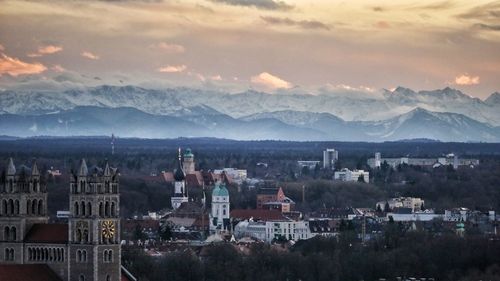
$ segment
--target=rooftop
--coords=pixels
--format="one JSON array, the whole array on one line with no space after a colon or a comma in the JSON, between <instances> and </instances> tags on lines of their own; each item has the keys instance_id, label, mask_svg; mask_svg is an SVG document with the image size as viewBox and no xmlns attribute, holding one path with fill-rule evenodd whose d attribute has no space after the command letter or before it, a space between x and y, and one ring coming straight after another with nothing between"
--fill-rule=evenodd
<instances>
[{"instance_id":1,"label":"rooftop","mask_svg":"<svg viewBox=\"0 0 500 281\"><path fill-rule=\"evenodd\" d=\"M0 277L6 277L8 281L62 281L47 264L0 264Z\"/></svg>"},{"instance_id":2,"label":"rooftop","mask_svg":"<svg viewBox=\"0 0 500 281\"><path fill-rule=\"evenodd\" d=\"M63 244L68 243L68 224L34 224L30 230L25 237L24 241L30 243L44 243Z\"/></svg>"}]
</instances>

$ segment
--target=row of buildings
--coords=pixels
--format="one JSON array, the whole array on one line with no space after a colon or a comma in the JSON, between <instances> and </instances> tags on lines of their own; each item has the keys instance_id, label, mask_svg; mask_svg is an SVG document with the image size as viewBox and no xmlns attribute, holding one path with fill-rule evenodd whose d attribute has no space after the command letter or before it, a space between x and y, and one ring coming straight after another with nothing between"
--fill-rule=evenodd
<instances>
[{"instance_id":1,"label":"row of buildings","mask_svg":"<svg viewBox=\"0 0 500 281\"><path fill-rule=\"evenodd\" d=\"M432 158L417 158L405 157L383 158L380 152L376 152L374 158L369 158L367 161L368 166L373 169L382 167L380 166L385 163L393 168L395 168L400 165L408 165L415 166L430 167L435 168L443 166L451 166L455 169L458 169L460 167L468 167L472 168L480 164L478 159L463 158L459 158L458 155L452 153L442 157Z\"/></svg>"}]
</instances>

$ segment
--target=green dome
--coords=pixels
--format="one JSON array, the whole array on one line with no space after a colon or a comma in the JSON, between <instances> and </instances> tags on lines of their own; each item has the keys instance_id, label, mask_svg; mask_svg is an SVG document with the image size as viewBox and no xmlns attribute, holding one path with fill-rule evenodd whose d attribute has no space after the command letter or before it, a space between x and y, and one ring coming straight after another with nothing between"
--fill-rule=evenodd
<instances>
[{"instance_id":1,"label":"green dome","mask_svg":"<svg viewBox=\"0 0 500 281\"><path fill-rule=\"evenodd\" d=\"M229 192L228 191L224 184L216 183L215 187L212 192L212 197L217 196L229 196Z\"/></svg>"},{"instance_id":2,"label":"green dome","mask_svg":"<svg viewBox=\"0 0 500 281\"><path fill-rule=\"evenodd\" d=\"M190 148L188 148L185 150L184 157L194 157Z\"/></svg>"}]
</instances>

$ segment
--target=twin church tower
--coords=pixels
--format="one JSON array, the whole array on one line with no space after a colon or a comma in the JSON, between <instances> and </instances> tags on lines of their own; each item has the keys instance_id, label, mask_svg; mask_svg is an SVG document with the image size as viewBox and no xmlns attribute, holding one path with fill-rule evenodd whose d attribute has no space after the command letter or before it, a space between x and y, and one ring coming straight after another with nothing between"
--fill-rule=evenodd
<instances>
[{"instance_id":1,"label":"twin church tower","mask_svg":"<svg viewBox=\"0 0 500 281\"><path fill-rule=\"evenodd\" d=\"M88 169L85 160L81 161L78 171L70 174L70 189L69 202L70 214L67 224L56 224L48 223L47 202L47 188L35 162L30 168L23 165L16 168L10 158L7 168L2 174L0 181L0 267L3 273L11 271L13 275L26 274L35 270L42 275L59 277L58 280L79 281L123 281L121 263L120 228L119 205L120 201L118 172L106 163L104 169L94 166ZM123 277L127 280L128 272Z\"/></svg>"}]
</instances>

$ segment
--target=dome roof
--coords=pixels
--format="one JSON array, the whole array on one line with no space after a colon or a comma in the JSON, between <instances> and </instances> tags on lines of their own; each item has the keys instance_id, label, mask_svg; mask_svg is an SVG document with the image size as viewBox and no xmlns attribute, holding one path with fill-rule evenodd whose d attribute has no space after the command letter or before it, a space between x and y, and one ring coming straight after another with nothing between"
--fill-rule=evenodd
<instances>
[{"instance_id":1,"label":"dome roof","mask_svg":"<svg viewBox=\"0 0 500 281\"><path fill-rule=\"evenodd\" d=\"M225 185L226 184L216 183L215 187L212 192L212 197L217 196L229 196L229 193Z\"/></svg>"},{"instance_id":2,"label":"dome roof","mask_svg":"<svg viewBox=\"0 0 500 281\"><path fill-rule=\"evenodd\" d=\"M188 148L185 150L184 157L194 157L194 156L190 148Z\"/></svg>"}]
</instances>

